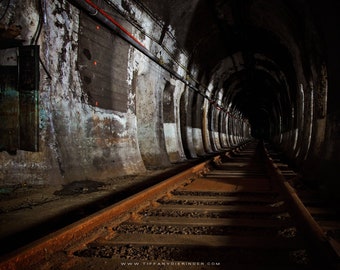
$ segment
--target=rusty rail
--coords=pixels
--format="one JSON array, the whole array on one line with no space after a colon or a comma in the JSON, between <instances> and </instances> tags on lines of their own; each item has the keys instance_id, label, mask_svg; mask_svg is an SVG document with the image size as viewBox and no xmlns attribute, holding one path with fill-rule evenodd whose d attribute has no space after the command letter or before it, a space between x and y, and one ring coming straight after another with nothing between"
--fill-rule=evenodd
<instances>
[{"instance_id":1,"label":"rusty rail","mask_svg":"<svg viewBox=\"0 0 340 270\"><path fill-rule=\"evenodd\" d=\"M324 233L323 229L319 225L312 216L299 197L295 190L284 177L281 171L270 156L267 149L265 147L263 142L261 142L261 149L271 177L277 181L280 186L291 213L295 220L296 220L298 229L303 233L310 245L310 252L315 256L314 260L320 264L324 269L339 269L336 262L339 257L334 245L333 246L334 241Z\"/></svg>"},{"instance_id":2,"label":"rusty rail","mask_svg":"<svg viewBox=\"0 0 340 270\"><path fill-rule=\"evenodd\" d=\"M337 261L339 257L333 244L332 238L327 236L300 199L295 189L291 186L262 143L259 143L251 163L249 156L252 150L247 149L242 154L243 146L232 149L225 156L221 155L213 156L208 160L111 206L28 245L0 259L0 269L32 269L28 266L44 264L42 270L54 265L53 258L60 256L66 260L72 257L70 264L79 266L78 252L90 250L93 246L120 245L126 245L131 242L137 245L145 245L174 246L180 243L195 248L198 242L202 246L221 249L221 258L225 256L225 248L239 248L294 249L309 249L313 257L313 262L317 262L317 269L337 269ZM161 227L182 225L189 226L200 226L195 223L213 227L226 226L226 234L222 234L219 227L217 235L199 235L198 239L194 234L153 234L149 232L137 235L129 234L129 230L135 231L137 226L148 226L154 222ZM266 234L262 237L254 233L251 238L246 235L237 235L228 234L231 227L237 231L243 228L261 228L265 231L270 228L289 228L296 223L297 230L303 234L303 240L299 237L295 239L278 239ZM278 226L276 219L261 220L259 216L264 215L289 212L291 220L280 220ZM234 219L231 213L239 213L242 218ZM208 204L191 204L190 200L204 202ZM184 221L185 215L177 215L188 212L190 216ZM201 215L201 212L205 214L217 214L218 218L207 215ZM242 171L243 164L248 164L248 169ZM269 177L263 165L263 161L267 166ZM216 205L208 203L214 200L218 201ZM170 215L166 217L161 216L168 211ZM192 215L199 219L189 220ZM60 263L67 268L67 262ZM234 156L238 156L237 160L232 161ZM182 200L189 203L181 205ZM157 217L157 211L162 214ZM174 204L178 199L179 205ZM212 195L199 195L208 193ZM249 149L255 149L252 145ZM125 235L124 227L127 231ZM256 216L255 220L252 215Z\"/></svg>"},{"instance_id":3,"label":"rusty rail","mask_svg":"<svg viewBox=\"0 0 340 270\"><path fill-rule=\"evenodd\" d=\"M187 181L192 177L196 177L209 170L210 164L213 160L213 158L193 167L151 187L132 196L85 218L66 227L48 235L23 247L18 250L7 255L0 259L0 270L25 269L26 266L35 264L44 259L48 255L65 249L72 244L83 240L85 236L93 233L97 236L105 231L103 224L108 223L113 224L112 220L118 223L127 218L135 211L144 206L158 196L171 190L175 187Z\"/></svg>"}]
</instances>

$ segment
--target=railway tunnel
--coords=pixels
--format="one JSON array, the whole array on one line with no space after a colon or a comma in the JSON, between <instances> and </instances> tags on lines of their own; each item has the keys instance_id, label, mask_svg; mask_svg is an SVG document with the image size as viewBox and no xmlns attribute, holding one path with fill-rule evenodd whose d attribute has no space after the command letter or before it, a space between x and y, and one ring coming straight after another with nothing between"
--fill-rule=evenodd
<instances>
[{"instance_id":1,"label":"railway tunnel","mask_svg":"<svg viewBox=\"0 0 340 270\"><path fill-rule=\"evenodd\" d=\"M1 71L0 144L1 214L12 220L2 225L4 232L14 224L29 222L23 218L10 216L11 212L44 204L53 209L76 207L81 193L81 203L93 201L95 192L107 188L110 192L142 184L148 176L200 160L254 139L264 140L280 151L298 174L304 184L317 186L328 200L334 203L338 202L339 182L339 91L340 35L338 30L340 5L336 0L313 1L299 0L187 0L142 0L74 0L66 1L42 0L30 1L2 0L0 4L0 67ZM71 187L70 196L64 196L65 187ZM42 211L29 216L41 219Z\"/></svg>"}]
</instances>

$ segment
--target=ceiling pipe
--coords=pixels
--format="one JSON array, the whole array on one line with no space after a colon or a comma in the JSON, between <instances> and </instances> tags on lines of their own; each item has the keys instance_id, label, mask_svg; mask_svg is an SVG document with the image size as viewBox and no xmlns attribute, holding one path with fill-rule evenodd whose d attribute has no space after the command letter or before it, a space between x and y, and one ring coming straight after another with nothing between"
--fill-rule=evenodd
<instances>
[{"instance_id":1,"label":"ceiling pipe","mask_svg":"<svg viewBox=\"0 0 340 270\"><path fill-rule=\"evenodd\" d=\"M113 31L123 39L150 59L159 65L187 85L190 83L180 75L174 71L162 64L158 58L154 55L138 40L128 31L115 20L106 12L91 1L89 0L67 0L77 6L88 12L88 14L96 19ZM196 89L191 84L190 88Z\"/></svg>"},{"instance_id":2,"label":"ceiling pipe","mask_svg":"<svg viewBox=\"0 0 340 270\"><path fill-rule=\"evenodd\" d=\"M90 0L68 0L70 3L75 5L86 11L90 16L96 19L113 31L124 40L148 57L151 60L159 65L168 72L183 83L206 99L214 106L218 109L233 117L234 116L229 112L222 106L218 105L215 100L211 99L206 95L202 93L198 88L194 86L187 80L176 72L165 65L154 55L138 40L127 30L115 20L106 12ZM235 116L233 118L238 118L243 121L245 120Z\"/></svg>"}]
</instances>

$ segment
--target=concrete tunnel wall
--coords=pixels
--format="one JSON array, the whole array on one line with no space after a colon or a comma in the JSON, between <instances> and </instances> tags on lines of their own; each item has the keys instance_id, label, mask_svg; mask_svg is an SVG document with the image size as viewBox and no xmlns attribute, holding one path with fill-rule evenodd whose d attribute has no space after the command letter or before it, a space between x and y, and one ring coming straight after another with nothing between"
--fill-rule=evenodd
<instances>
[{"instance_id":1,"label":"concrete tunnel wall","mask_svg":"<svg viewBox=\"0 0 340 270\"><path fill-rule=\"evenodd\" d=\"M163 168L236 145L250 139L255 130L260 132L250 120L251 112L266 112L266 136L292 160L307 181L315 181L326 187L327 193L334 197L339 188L336 179L338 172L334 166L340 162L339 150L338 107L340 82L338 78L340 37L335 28L339 20L336 15L339 5L336 1L251 1L214 1L215 13L206 15L206 1L167 1L160 5L155 1L91 1L98 5L137 39L158 61L152 60L95 19L95 13L90 13L67 1L42 0L40 8L38 2L13 0L1 22L6 25L20 25L22 29L18 38L23 39L25 46L33 42L40 19L42 27L36 42L40 47L40 59L39 114L39 152L31 152L18 149L14 155L4 151L0 152L1 185L27 184L56 185L86 179L107 181L116 176L133 175L152 169ZM246 98L247 77L253 75L264 80L266 84L259 82L259 88L269 88L260 92L261 98L271 96L258 105L258 99ZM0 63L7 66L16 65L16 48L1 50ZM249 25L259 30L261 41L239 34ZM170 73L164 67L181 76L182 80ZM223 25L239 25L237 29ZM248 108L264 106L253 111ZM219 30L226 34L219 38ZM249 42L241 44L241 38ZM253 72L249 75L249 63Z\"/></svg>"},{"instance_id":2,"label":"concrete tunnel wall","mask_svg":"<svg viewBox=\"0 0 340 270\"><path fill-rule=\"evenodd\" d=\"M222 139L224 146L234 145L242 141L241 136L228 139L225 133L218 137L218 131L208 127L208 124L219 112L207 114L210 104L203 99L196 98L195 110L182 104L192 104L190 92L185 84L175 79L165 70L112 33L113 47L105 58L113 58L111 94L115 100L115 92L124 96L119 104L111 104L111 108L102 108L101 103L89 104L90 94L85 92L86 76L81 73L96 61L96 67L101 71L100 52L92 51L92 59L86 63L80 59L83 51L79 51L80 35L84 35L80 26L81 11L66 1L46 1L43 6L45 15L42 30L38 43L41 47L40 56L48 73L40 66L39 112L40 120L39 140L40 148L38 152L17 151L15 155L11 155L5 151L1 152L1 179L3 185L20 184L39 184L43 185L56 184L85 179L96 179L110 181L110 177L139 174L147 169L168 167L172 163L181 161L221 149L219 140ZM161 55L164 62L176 61L173 66L174 70L184 76L188 60L187 55L178 52L173 35L170 31L165 34L163 48L151 39L158 39L162 32L159 22L137 7L132 7L136 12L136 20L144 27L145 35L123 21L124 26L136 36L152 53ZM21 38L25 40L25 45L29 44L36 29L39 15L36 5L30 1L20 1L11 6L7 20L19 25L26 30L21 33ZM15 49L9 49L2 53L2 65L8 65L9 55L15 55ZM87 18L100 30L104 27L84 13ZM183 144L191 145L190 153L185 154ZM185 142L182 141L181 131L186 133ZM186 123L182 122L180 115L186 115ZM193 116L197 126L192 127ZM117 4L120 11L125 9ZM120 16L116 11L112 15ZM210 129L206 133L203 128Z\"/></svg>"}]
</instances>

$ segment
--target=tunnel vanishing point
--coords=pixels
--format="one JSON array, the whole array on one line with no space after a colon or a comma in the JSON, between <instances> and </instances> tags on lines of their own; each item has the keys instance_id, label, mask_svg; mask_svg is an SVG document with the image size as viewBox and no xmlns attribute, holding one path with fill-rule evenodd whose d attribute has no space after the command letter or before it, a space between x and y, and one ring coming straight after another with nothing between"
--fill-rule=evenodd
<instances>
[{"instance_id":1,"label":"tunnel vanishing point","mask_svg":"<svg viewBox=\"0 0 340 270\"><path fill-rule=\"evenodd\" d=\"M106 0L2 0L0 6L0 186L23 185L59 185L85 179L109 182L112 177L134 175L211 155L255 138L266 140L279 149L296 169L305 183L319 186L330 200L339 200L340 130L339 122L340 110L340 30L340 2L334 0Z\"/></svg>"}]
</instances>

